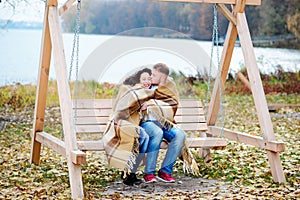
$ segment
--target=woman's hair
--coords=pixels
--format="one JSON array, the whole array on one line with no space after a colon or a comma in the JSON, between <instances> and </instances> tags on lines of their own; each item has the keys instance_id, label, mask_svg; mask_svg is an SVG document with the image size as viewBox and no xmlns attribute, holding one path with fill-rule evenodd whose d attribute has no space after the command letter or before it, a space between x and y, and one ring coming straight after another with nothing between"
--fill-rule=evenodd
<instances>
[{"instance_id":1,"label":"woman's hair","mask_svg":"<svg viewBox=\"0 0 300 200\"><path fill-rule=\"evenodd\" d=\"M138 71L134 74L130 76L123 81L123 84L133 86L138 83L140 83L140 78L142 73L148 73L150 75L152 74L151 69L147 68L144 68Z\"/></svg>"}]
</instances>

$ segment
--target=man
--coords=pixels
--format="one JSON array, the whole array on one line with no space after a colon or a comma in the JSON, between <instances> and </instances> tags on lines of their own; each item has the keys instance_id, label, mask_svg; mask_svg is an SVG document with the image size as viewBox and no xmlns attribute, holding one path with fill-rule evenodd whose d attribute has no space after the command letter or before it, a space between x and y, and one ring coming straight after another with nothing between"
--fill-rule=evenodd
<instances>
[{"instance_id":1,"label":"man","mask_svg":"<svg viewBox=\"0 0 300 200\"><path fill-rule=\"evenodd\" d=\"M146 119L140 123L149 136L149 140L147 154L144 178L146 182L156 182L157 178L162 181L171 183L176 181L171 175L176 160L182 149L186 137L184 131L176 127L174 119L178 104L178 96L175 84L172 79L168 77L169 73L169 70L168 66L162 63L157 63L152 70L152 84L155 88L155 98L146 102L147 106L147 114ZM156 164L161 142L164 137L169 143L165 157L156 177Z\"/></svg>"}]
</instances>

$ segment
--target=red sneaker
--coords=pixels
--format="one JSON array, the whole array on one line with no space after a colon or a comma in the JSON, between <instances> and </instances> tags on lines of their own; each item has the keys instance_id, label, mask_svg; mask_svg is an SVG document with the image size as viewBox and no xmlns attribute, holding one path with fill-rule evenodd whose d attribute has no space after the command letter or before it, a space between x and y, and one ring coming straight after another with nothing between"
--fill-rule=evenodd
<instances>
[{"instance_id":1,"label":"red sneaker","mask_svg":"<svg viewBox=\"0 0 300 200\"><path fill-rule=\"evenodd\" d=\"M150 183L157 182L157 180L154 174L145 174L144 177L144 179L146 183Z\"/></svg>"},{"instance_id":2,"label":"red sneaker","mask_svg":"<svg viewBox=\"0 0 300 200\"><path fill-rule=\"evenodd\" d=\"M174 183L175 181L175 180L171 175L161 171L159 171L158 174L157 178L162 181L168 183Z\"/></svg>"}]
</instances>

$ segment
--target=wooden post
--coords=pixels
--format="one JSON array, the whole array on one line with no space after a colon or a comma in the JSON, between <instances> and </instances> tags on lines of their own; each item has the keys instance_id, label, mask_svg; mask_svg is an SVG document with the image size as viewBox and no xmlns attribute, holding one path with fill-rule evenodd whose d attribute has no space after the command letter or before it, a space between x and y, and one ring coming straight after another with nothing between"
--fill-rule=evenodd
<instances>
[{"instance_id":1,"label":"wooden post","mask_svg":"<svg viewBox=\"0 0 300 200\"><path fill-rule=\"evenodd\" d=\"M68 79L66 67L67 67L64 52L62 33L60 25L59 18L58 10L56 6L51 6L53 7L49 7L49 14L48 19L49 21L50 33L52 41L54 57L54 62L58 87L59 99L62 117L62 121L65 140L66 152L66 156L68 165L69 175L72 197L74 199L81 199L84 197L82 180L81 167L79 164L73 164L71 152L78 150L75 129L73 123L74 115L73 117L72 107L71 94Z\"/></svg>"},{"instance_id":2,"label":"wooden post","mask_svg":"<svg viewBox=\"0 0 300 200\"><path fill-rule=\"evenodd\" d=\"M251 87L249 82L247 78L240 72L237 72L236 74L237 78L241 80L244 85L251 91Z\"/></svg>"},{"instance_id":3,"label":"wooden post","mask_svg":"<svg viewBox=\"0 0 300 200\"><path fill-rule=\"evenodd\" d=\"M237 14L237 28L244 58L247 71L255 104L260 126L262 131L263 137L266 141L271 141L275 140L272 122L269 114L266 100L256 60L248 26L245 14L244 12ZM267 150L267 153L273 177L276 182L284 182L286 181L280 159L280 156L278 152L274 152Z\"/></svg>"},{"instance_id":4,"label":"wooden post","mask_svg":"<svg viewBox=\"0 0 300 200\"><path fill-rule=\"evenodd\" d=\"M44 122L45 111L46 103L46 99L48 86L49 74L51 55L52 48L49 29L48 16L49 7L47 5L45 8L44 20L44 24L42 38L40 58L39 71L37 87L36 94L35 111L34 115L33 132L32 136L31 153L30 162L35 164L39 164L40 159L41 143L36 141L36 132L43 132Z\"/></svg>"}]
</instances>

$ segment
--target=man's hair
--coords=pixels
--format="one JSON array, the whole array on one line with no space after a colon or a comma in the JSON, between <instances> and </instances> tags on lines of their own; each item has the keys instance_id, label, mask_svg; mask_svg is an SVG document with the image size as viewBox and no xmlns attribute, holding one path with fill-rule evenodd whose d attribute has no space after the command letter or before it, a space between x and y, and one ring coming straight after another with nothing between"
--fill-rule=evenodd
<instances>
[{"instance_id":1,"label":"man's hair","mask_svg":"<svg viewBox=\"0 0 300 200\"><path fill-rule=\"evenodd\" d=\"M166 64L162 63L158 63L154 65L153 68L164 74L168 76L169 74L169 68Z\"/></svg>"}]
</instances>

